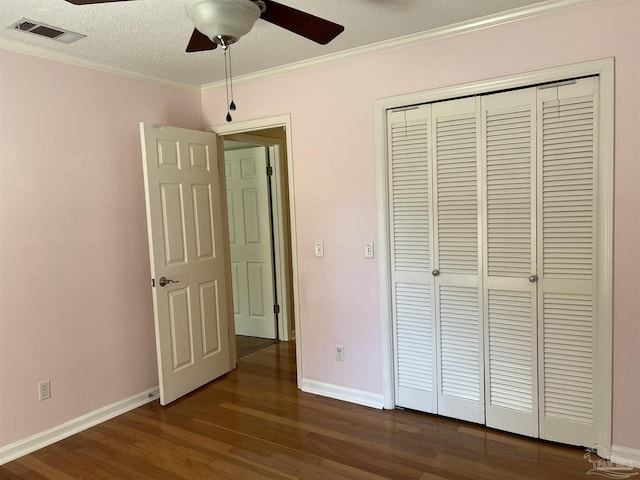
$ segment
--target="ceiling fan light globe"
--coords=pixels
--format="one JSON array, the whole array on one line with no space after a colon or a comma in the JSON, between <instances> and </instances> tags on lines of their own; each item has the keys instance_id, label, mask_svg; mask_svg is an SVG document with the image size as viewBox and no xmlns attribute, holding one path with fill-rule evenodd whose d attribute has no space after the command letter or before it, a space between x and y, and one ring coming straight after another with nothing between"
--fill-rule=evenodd
<instances>
[{"instance_id":1,"label":"ceiling fan light globe","mask_svg":"<svg viewBox=\"0 0 640 480\"><path fill-rule=\"evenodd\" d=\"M187 14L199 31L214 41L223 38L227 44L234 43L241 37L249 32L261 14L260 7L250 0L187 0L185 7Z\"/></svg>"}]
</instances>

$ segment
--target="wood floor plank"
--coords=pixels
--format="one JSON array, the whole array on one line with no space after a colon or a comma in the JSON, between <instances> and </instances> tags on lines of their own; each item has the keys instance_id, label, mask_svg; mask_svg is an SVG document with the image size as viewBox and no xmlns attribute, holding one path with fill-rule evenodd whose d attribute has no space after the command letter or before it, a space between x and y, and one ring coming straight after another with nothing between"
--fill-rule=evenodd
<instances>
[{"instance_id":1,"label":"wood floor plank","mask_svg":"<svg viewBox=\"0 0 640 480\"><path fill-rule=\"evenodd\" d=\"M481 426L432 415L400 410L382 411L305 393L297 389L294 343L279 343L241 358L236 370L165 407L153 402L0 467L0 480L192 480L244 479L251 480L432 480L584 480L591 464L583 458L583 450L501 432Z\"/></svg>"},{"instance_id":2,"label":"wood floor plank","mask_svg":"<svg viewBox=\"0 0 640 480\"><path fill-rule=\"evenodd\" d=\"M325 428L320 427L297 420L293 420L250 408L247 408L226 402L219 406L223 408L231 409L244 415L250 415L262 420L277 423L300 430L315 433L319 435L341 440L345 440L349 437L344 434Z\"/></svg>"},{"instance_id":3,"label":"wood floor plank","mask_svg":"<svg viewBox=\"0 0 640 480\"><path fill-rule=\"evenodd\" d=\"M76 480L74 477L59 469L51 466L44 462L34 456L33 457L27 456L22 464L26 467L31 471L41 475L45 478L55 478L61 480Z\"/></svg>"},{"instance_id":4,"label":"wood floor plank","mask_svg":"<svg viewBox=\"0 0 640 480\"><path fill-rule=\"evenodd\" d=\"M69 452L69 450L58 443L51 446L43 451L39 452L37 457L47 464L56 471L60 471L64 472L77 480L118 480L117 476L109 472L87 459L80 463L75 461L77 452Z\"/></svg>"}]
</instances>

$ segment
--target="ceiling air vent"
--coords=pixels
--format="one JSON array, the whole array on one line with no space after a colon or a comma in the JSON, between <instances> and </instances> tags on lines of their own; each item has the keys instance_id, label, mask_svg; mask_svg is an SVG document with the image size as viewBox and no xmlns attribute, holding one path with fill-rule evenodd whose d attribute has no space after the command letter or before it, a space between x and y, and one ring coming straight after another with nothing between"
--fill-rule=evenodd
<instances>
[{"instance_id":1,"label":"ceiling air vent","mask_svg":"<svg viewBox=\"0 0 640 480\"><path fill-rule=\"evenodd\" d=\"M46 37L60 42L68 44L76 41L85 37L85 35L73 32L39 22L38 22L24 18L9 26L8 28Z\"/></svg>"}]
</instances>

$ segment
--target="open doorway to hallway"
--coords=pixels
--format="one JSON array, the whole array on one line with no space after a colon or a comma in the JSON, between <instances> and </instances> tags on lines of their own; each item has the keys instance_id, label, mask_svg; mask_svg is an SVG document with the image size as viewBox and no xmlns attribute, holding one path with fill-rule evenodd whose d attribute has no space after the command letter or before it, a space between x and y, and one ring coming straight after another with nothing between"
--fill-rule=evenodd
<instances>
[{"instance_id":1,"label":"open doorway to hallway","mask_svg":"<svg viewBox=\"0 0 640 480\"><path fill-rule=\"evenodd\" d=\"M288 341L294 338L291 238L287 165L286 132L282 126L223 136L225 161L234 311L237 355L240 357L278 341Z\"/></svg>"}]
</instances>

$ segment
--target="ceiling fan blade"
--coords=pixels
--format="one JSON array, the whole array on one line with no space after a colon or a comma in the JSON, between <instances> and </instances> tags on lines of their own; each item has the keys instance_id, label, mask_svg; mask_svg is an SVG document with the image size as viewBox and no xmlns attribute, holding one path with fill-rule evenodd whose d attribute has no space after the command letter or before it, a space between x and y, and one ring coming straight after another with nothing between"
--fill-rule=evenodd
<instances>
[{"instance_id":1,"label":"ceiling fan blade","mask_svg":"<svg viewBox=\"0 0 640 480\"><path fill-rule=\"evenodd\" d=\"M190 40L186 49L186 52L196 52L210 50L217 48L217 44L210 39L205 35L198 30L194 29Z\"/></svg>"},{"instance_id":2,"label":"ceiling fan blade","mask_svg":"<svg viewBox=\"0 0 640 480\"><path fill-rule=\"evenodd\" d=\"M85 5L96 4L114 2L131 1L133 0L64 0L70 3L76 5Z\"/></svg>"},{"instance_id":3,"label":"ceiling fan blade","mask_svg":"<svg viewBox=\"0 0 640 480\"><path fill-rule=\"evenodd\" d=\"M271 0L263 0L266 6L266 10L260 15L262 19L306 38L320 44L324 45L328 43L344 31L344 26L335 23L310 14L276 2Z\"/></svg>"}]
</instances>

